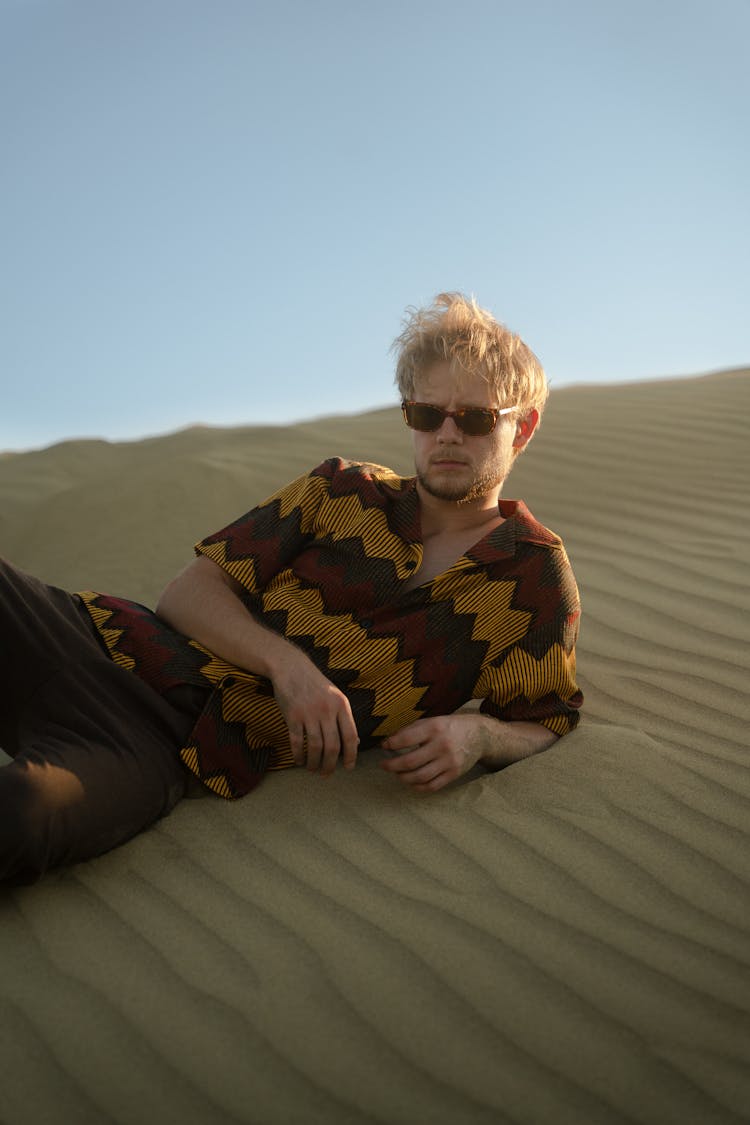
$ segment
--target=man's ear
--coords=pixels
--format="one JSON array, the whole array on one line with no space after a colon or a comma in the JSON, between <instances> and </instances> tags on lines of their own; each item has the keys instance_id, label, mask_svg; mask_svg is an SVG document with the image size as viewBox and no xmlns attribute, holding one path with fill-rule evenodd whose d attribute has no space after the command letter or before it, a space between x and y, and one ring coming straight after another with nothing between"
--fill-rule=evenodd
<instances>
[{"instance_id":1,"label":"man's ear","mask_svg":"<svg viewBox=\"0 0 750 1125\"><path fill-rule=\"evenodd\" d=\"M523 417L518 420L516 424L516 434L513 441L513 447L516 453L520 453L530 440L539 422L539 413L536 409L532 409Z\"/></svg>"}]
</instances>

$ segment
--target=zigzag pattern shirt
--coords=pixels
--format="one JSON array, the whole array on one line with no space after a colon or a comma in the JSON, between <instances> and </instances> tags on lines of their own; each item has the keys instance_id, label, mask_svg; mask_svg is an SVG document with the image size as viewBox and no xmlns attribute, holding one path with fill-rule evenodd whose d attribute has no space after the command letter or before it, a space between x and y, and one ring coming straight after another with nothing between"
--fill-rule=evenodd
<instances>
[{"instance_id":1,"label":"zigzag pattern shirt","mask_svg":"<svg viewBox=\"0 0 750 1125\"><path fill-rule=\"evenodd\" d=\"M402 584L421 565L422 553L418 497L414 478L403 478L380 466L330 459L292 483L225 528L198 543L195 552L213 560L244 587L243 601L250 613L300 647L349 699L363 749L421 717L450 713L472 698L482 700L481 711L504 721L535 721L561 736L576 726L583 697L575 682L575 650L581 608L574 576L561 540L537 522L521 501L499 501L503 521L434 580L403 592ZM252 789L266 770L293 765L287 731L268 680L228 664L195 641L176 633L142 605L90 592L80 594L113 659L135 671L161 692L181 683L204 685L212 691L180 758L204 784L225 798L238 797Z\"/></svg>"}]
</instances>

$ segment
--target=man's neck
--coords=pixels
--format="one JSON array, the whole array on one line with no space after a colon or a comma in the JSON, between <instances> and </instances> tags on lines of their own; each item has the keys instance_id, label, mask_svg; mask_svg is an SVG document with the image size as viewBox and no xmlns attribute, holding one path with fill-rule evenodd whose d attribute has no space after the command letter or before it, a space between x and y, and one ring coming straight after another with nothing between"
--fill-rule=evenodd
<instances>
[{"instance_id":1,"label":"man's neck","mask_svg":"<svg viewBox=\"0 0 750 1125\"><path fill-rule=\"evenodd\" d=\"M420 504L420 511L422 534L423 539L440 534L464 534L475 530L477 539L481 538L492 526L503 522L498 506L501 491L499 487L487 495L473 501L461 502L440 499L426 492L418 483L417 488Z\"/></svg>"}]
</instances>

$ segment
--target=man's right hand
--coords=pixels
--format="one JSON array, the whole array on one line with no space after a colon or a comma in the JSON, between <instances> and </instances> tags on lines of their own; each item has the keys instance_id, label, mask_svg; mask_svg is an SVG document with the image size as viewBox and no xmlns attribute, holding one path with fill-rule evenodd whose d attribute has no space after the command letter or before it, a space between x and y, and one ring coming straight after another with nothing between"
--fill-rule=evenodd
<instances>
[{"instance_id":1,"label":"man's right hand","mask_svg":"<svg viewBox=\"0 0 750 1125\"><path fill-rule=\"evenodd\" d=\"M288 727L291 748L295 763L323 776L329 776L334 770L340 755L344 768L351 770L355 767L359 740L348 698L320 672L304 653L287 654L283 667L272 675L275 698Z\"/></svg>"},{"instance_id":2,"label":"man's right hand","mask_svg":"<svg viewBox=\"0 0 750 1125\"><path fill-rule=\"evenodd\" d=\"M201 556L184 569L166 588L159 600L156 611L172 627L196 640L231 664L269 678L278 704L288 728L294 762L327 777L332 773L340 755L345 768L352 769L355 765L359 740L349 701L295 644L258 622L241 603L242 587L213 561Z\"/></svg>"}]
</instances>

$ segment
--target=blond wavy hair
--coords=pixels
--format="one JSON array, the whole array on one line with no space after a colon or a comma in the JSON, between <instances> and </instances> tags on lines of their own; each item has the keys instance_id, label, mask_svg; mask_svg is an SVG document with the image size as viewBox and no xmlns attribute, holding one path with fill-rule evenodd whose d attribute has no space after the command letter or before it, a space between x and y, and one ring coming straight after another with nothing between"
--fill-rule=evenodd
<instances>
[{"instance_id":1,"label":"blond wavy hair","mask_svg":"<svg viewBox=\"0 0 750 1125\"><path fill-rule=\"evenodd\" d=\"M414 398L416 381L437 361L449 361L459 378L463 371L483 377L497 394L499 405L517 406L517 416L524 416L534 409L541 415L548 396L548 384L544 370L538 359L522 339L496 320L491 313L479 306L474 298L455 292L439 293L429 307L407 309L402 331L394 341L392 348L397 357L395 380L402 399L407 400Z\"/></svg>"}]
</instances>

